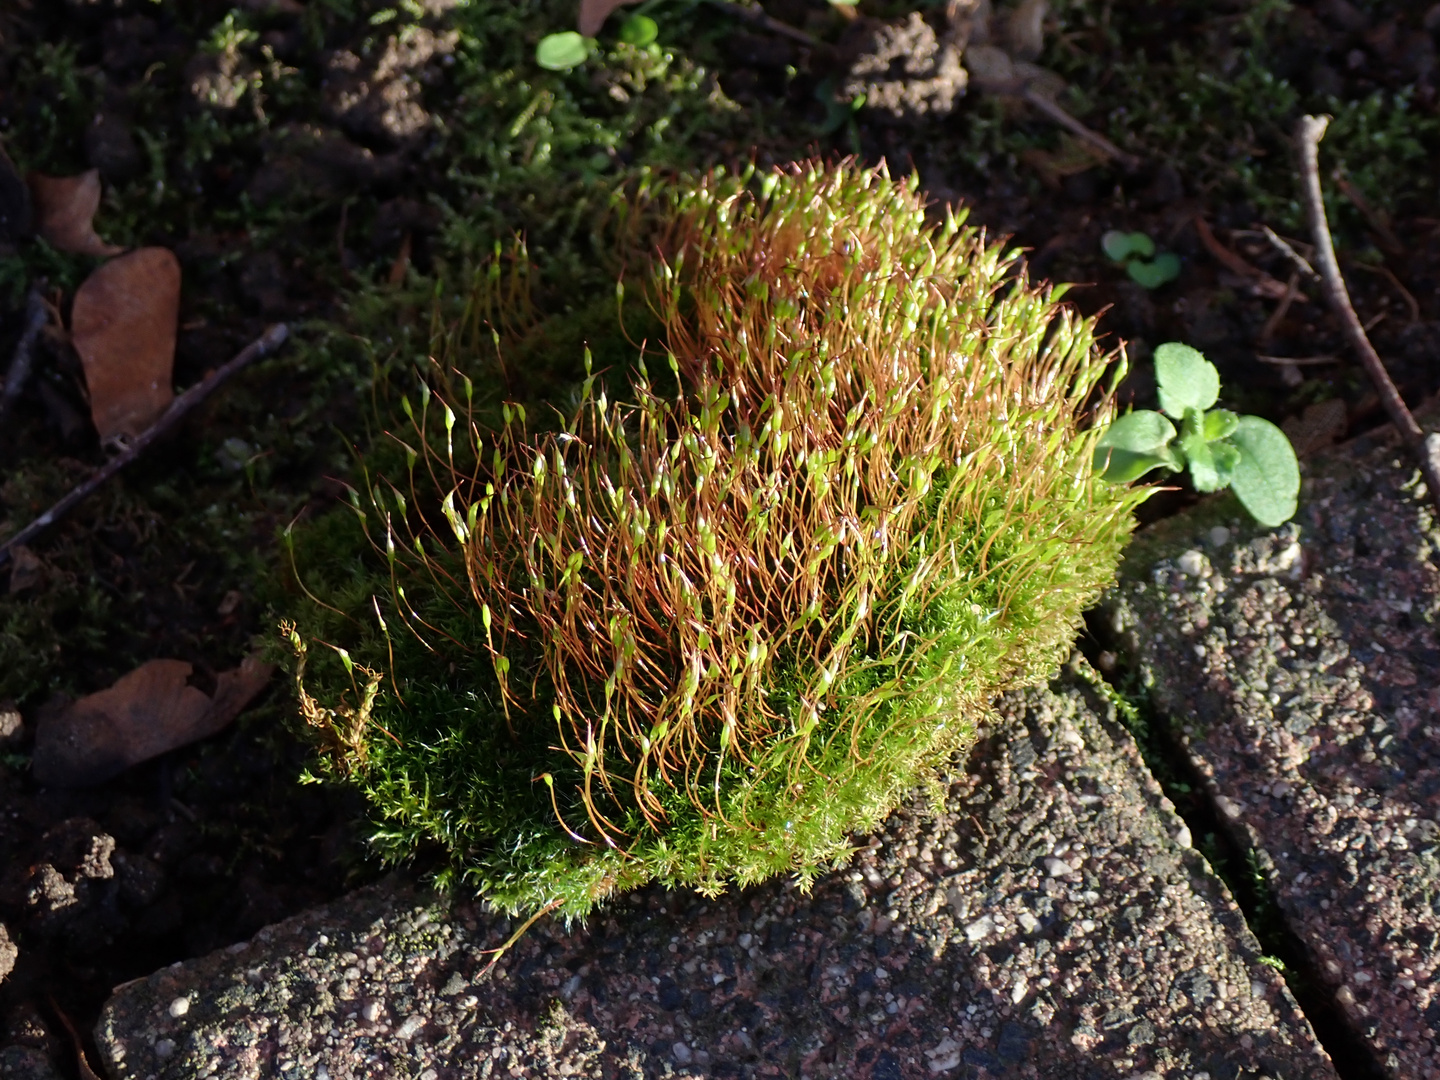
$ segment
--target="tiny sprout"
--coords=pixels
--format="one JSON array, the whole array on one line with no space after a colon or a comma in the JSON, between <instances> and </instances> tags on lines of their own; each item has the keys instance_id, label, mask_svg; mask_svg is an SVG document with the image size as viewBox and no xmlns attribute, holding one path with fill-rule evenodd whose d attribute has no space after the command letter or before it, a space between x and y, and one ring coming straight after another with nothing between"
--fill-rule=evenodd
<instances>
[{"instance_id":1,"label":"tiny sprout","mask_svg":"<svg viewBox=\"0 0 1440 1080\"><path fill-rule=\"evenodd\" d=\"M1112 261L1124 265L1130 278L1147 289L1154 289L1173 280L1179 276L1181 264L1179 257L1170 251L1156 255L1155 243L1147 234L1140 232L1127 233L1117 230L1110 230L1101 237L1101 248Z\"/></svg>"},{"instance_id":2,"label":"tiny sprout","mask_svg":"<svg viewBox=\"0 0 1440 1080\"><path fill-rule=\"evenodd\" d=\"M548 34L538 43L535 56L537 64L544 69L554 71L568 71L584 63L595 46L594 39L585 37L574 30Z\"/></svg>"},{"instance_id":3,"label":"tiny sprout","mask_svg":"<svg viewBox=\"0 0 1440 1080\"><path fill-rule=\"evenodd\" d=\"M1159 467L1178 472L1188 467L1196 491L1207 493L1231 487L1248 512L1261 524L1272 528L1290 519L1296 512L1300 478L1296 456L1287 436L1273 424L1256 416L1240 416L1223 409L1212 409L1219 396L1219 372L1200 352L1181 343L1167 343L1156 348L1155 359L1158 396L1162 411L1138 410L1124 415L1106 428L1096 444L1094 463L1105 481L1126 484ZM1182 422L1178 433L1171 419Z\"/></svg>"}]
</instances>

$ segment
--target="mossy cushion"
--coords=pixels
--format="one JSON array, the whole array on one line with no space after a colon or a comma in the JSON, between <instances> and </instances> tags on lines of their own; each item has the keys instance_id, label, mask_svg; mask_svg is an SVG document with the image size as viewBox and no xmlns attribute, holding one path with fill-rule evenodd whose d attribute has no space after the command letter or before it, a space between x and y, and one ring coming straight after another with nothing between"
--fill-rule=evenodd
<instances>
[{"instance_id":1,"label":"mossy cushion","mask_svg":"<svg viewBox=\"0 0 1440 1080\"><path fill-rule=\"evenodd\" d=\"M294 536L298 576L308 593L288 626L303 714L326 747L330 769L364 789L378 823L374 841L393 860L437 844L448 856L442 882L463 882L511 913L583 915L603 899L653 880L713 892L788 872L803 882L847 856L849 835L873 828L941 757L966 748L995 693L1048 675L1068 650L1082 611L1112 579L1141 493L1103 483L1090 468L1096 433L1113 414L1100 380L1120 367L1095 349L1092 324L1059 304L1061 289L1028 287L1010 255L951 214L932 222L913 186L845 164L707 179L651 197L644 209L656 255L627 284L641 287L658 322L617 402L590 369L554 430L535 431L519 404L487 424L482 401L489 356L444 354L415 401L405 400L393 452L377 447L352 515L324 517Z\"/></svg>"}]
</instances>

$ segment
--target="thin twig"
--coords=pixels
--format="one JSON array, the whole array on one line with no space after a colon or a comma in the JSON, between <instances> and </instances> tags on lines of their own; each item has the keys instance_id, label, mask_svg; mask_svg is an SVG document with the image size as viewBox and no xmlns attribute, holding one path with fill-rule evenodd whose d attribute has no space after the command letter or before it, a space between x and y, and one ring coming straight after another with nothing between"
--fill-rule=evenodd
<instances>
[{"instance_id":1,"label":"thin twig","mask_svg":"<svg viewBox=\"0 0 1440 1080\"><path fill-rule=\"evenodd\" d=\"M1285 319L1294 300L1299 295L1298 286L1300 272L1293 269L1286 284L1287 291L1267 320L1257 338L1257 346L1268 347L1273 336ZM1292 390L1303 384L1303 377L1295 364L1281 364L1280 375L1284 384Z\"/></svg>"},{"instance_id":2,"label":"thin twig","mask_svg":"<svg viewBox=\"0 0 1440 1080\"><path fill-rule=\"evenodd\" d=\"M60 1008L53 995L47 993L48 1002L52 1010L61 1021L71 1039L77 1059L77 1067L81 1080L101 1080L87 1060L84 1050L84 1043L74 1023L64 1010Z\"/></svg>"},{"instance_id":3,"label":"thin twig","mask_svg":"<svg viewBox=\"0 0 1440 1080\"><path fill-rule=\"evenodd\" d=\"M1440 510L1440 434L1425 434L1405 404L1368 337L1354 308L1340 271L1325 213L1319 172L1318 147L1330 118L1306 115L1298 122L1295 136L1300 160L1304 199L1316 248L1315 256L1329 303L1341 321L1351 345L1359 355L1393 424L1408 447L1417 459L1432 501Z\"/></svg>"},{"instance_id":4,"label":"thin twig","mask_svg":"<svg viewBox=\"0 0 1440 1080\"><path fill-rule=\"evenodd\" d=\"M1401 295L1409 309L1412 323L1419 322L1421 318L1419 305L1416 299L1389 268L1365 263L1356 263L1360 268L1380 275L1386 278Z\"/></svg>"},{"instance_id":5,"label":"thin twig","mask_svg":"<svg viewBox=\"0 0 1440 1080\"><path fill-rule=\"evenodd\" d=\"M1251 287L1256 295L1269 299L1282 300L1288 293L1285 284L1252 265L1218 240L1203 217L1197 214L1193 219L1199 239L1213 257L1228 269L1239 276L1250 279L1252 283ZM1304 293L1297 293L1294 298L1307 303L1309 299Z\"/></svg>"},{"instance_id":6,"label":"thin twig","mask_svg":"<svg viewBox=\"0 0 1440 1080\"><path fill-rule=\"evenodd\" d=\"M1127 171L1135 171L1142 164L1141 159L1122 150L1108 139L1086 126L1056 103L1027 84L1020 92L1020 96L1030 105L1049 119L1102 152L1108 157L1116 161Z\"/></svg>"},{"instance_id":7,"label":"thin twig","mask_svg":"<svg viewBox=\"0 0 1440 1080\"><path fill-rule=\"evenodd\" d=\"M0 397L0 431L5 430L11 412L29 378L33 363L34 347L41 331L49 320L43 292L45 282L41 279L27 293L23 327L6 374L3 393Z\"/></svg>"},{"instance_id":8,"label":"thin twig","mask_svg":"<svg viewBox=\"0 0 1440 1080\"><path fill-rule=\"evenodd\" d=\"M1287 315L1294 300L1299 296L1298 288L1299 273L1293 271L1286 285L1287 290L1257 336L1257 344L1263 347L1268 346L1271 339Z\"/></svg>"},{"instance_id":9,"label":"thin twig","mask_svg":"<svg viewBox=\"0 0 1440 1080\"><path fill-rule=\"evenodd\" d=\"M13 550L34 540L136 459L154 442L172 429L191 411L234 375L259 358L274 352L288 338L288 328L284 323L272 325L256 340L206 378L175 398L164 414L149 428L132 441L124 450L98 469L38 518L0 545L0 566L13 556Z\"/></svg>"},{"instance_id":10,"label":"thin twig","mask_svg":"<svg viewBox=\"0 0 1440 1080\"><path fill-rule=\"evenodd\" d=\"M1260 354L1256 354L1256 359L1261 362L1284 366L1317 366L1342 363L1341 358L1334 356L1318 356L1295 358Z\"/></svg>"},{"instance_id":11,"label":"thin twig","mask_svg":"<svg viewBox=\"0 0 1440 1080\"><path fill-rule=\"evenodd\" d=\"M1280 236L1267 226L1262 226L1263 235L1279 252L1287 257L1296 267L1313 280L1319 280L1320 275L1308 261L1286 240Z\"/></svg>"},{"instance_id":12,"label":"thin twig","mask_svg":"<svg viewBox=\"0 0 1440 1080\"><path fill-rule=\"evenodd\" d=\"M753 8L726 0L708 0L712 5L739 19L760 27L772 33L789 38L807 46L814 47L819 43L814 37L806 32L772 17L759 8Z\"/></svg>"}]
</instances>

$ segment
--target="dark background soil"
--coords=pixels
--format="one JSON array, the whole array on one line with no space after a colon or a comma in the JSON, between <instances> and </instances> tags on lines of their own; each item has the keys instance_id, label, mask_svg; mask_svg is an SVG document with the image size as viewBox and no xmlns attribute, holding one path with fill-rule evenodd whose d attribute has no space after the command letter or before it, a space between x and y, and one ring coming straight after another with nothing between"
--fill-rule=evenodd
<instances>
[{"instance_id":1,"label":"dark background soil","mask_svg":"<svg viewBox=\"0 0 1440 1080\"><path fill-rule=\"evenodd\" d=\"M445 3L429 3L402 48L385 44L382 3L250 3L21 0L0 18L0 141L17 168L61 175L98 167L110 193L97 226L113 242L171 246L186 273L175 383L188 386L280 318L298 327L296 347L251 373L37 549L44 565L33 582L0 569L0 918L19 954L0 996L0 1067L78 1076L65 1020L87 1032L113 985L235 941L378 873L363 857L363 807L334 787L296 782L308 759L282 679L229 731L83 791L38 788L27 770L35 720L68 696L99 690L142 660L172 655L195 663L202 683L240 657L283 604L276 531L289 519L335 502L375 369L392 359L431 282L471 241L442 206L473 223L485 244L507 222L553 256L537 282L542 304L586 268L583 187L646 160L669 166L847 153L916 172L934 200L969 206L971 220L1025 248L1030 275L1083 283L1070 296L1138 361L1124 393L1139 406L1154 401L1145 361L1155 344L1176 339L1199 347L1221 370L1227 406L1286 422L1303 451L1380 424L1381 410L1311 282L1285 316L1205 251L1196 216L1251 265L1285 282L1292 268L1257 232L1262 223L1300 239L1284 120L1330 103L1378 101L1369 154L1395 169L1373 167L1358 136L1334 144L1393 236L1337 195L1332 209L1355 305L1407 400L1417 405L1440 381L1440 200L1436 199L1438 5L1075 3L1051 19L1043 61L1079 90L1069 108L1143 160L1132 172L1103 162L1062 176L1047 168L1067 152L1052 126L1015 103L968 93L952 115L908 124L865 109L840 118L826 101L858 32L823 4L776 0L766 10L827 42L813 50L699 7L675 33L707 69L696 90L655 90L608 66L565 78L554 100L578 102L629 134L589 144L553 120L554 176L539 187L502 156L480 169L458 109L512 109L501 87L443 37ZM0 537L14 532L103 458L88 420L77 358L61 336L50 336L14 423L0 433ZM10 216L0 220L0 368L18 336L25 289L43 275L63 306L95 261L45 250ZM1197 105L1184 128L1140 118L1135 82L1158 98L1203 81L1270 75L1293 89L1292 104L1219 117ZM1100 253L1100 235L1112 228L1143 231L1183 260L1180 279L1153 291L1137 285ZM514 55L527 58L539 31L564 26L569 4L516 4L527 30ZM1255 355L1338 358L1302 369L1298 386ZM1149 516L1170 513L1195 497L1181 488L1146 504ZM903 4L861 4L861 25L903 15ZM667 108L673 145L643 136ZM1305 429L1306 407L1329 401L1328 423ZM686 114L719 93L738 110ZM15 205L14 181L0 176L0 209Z\"/></svg>"}]
</instances>

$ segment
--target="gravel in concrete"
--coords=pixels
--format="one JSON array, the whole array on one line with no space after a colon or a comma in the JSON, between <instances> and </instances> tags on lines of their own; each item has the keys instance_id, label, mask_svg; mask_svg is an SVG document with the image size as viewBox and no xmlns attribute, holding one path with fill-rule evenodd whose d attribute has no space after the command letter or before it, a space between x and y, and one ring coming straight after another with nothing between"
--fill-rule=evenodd
<instances>
[{"instance_id":1,"label":"gravel in concrete","mask_svg":"<svg viewBox=\"0 0 1440 1080\"><path fill-rule=\"evenodd\" d=\"M1368 1044L1381 1068L1397 1080L1440 1079L1440 683L1440 647L1434 625L1440 610L1440 536L1415 468L1394 442L1362 440L1308 466L1297 522L1269 532L1242 525L1234 501L1219 498L1157 528L1131 549L1108 611L1113 627L1207 786L1220 816L1238 841L1252 849L1285 918L1354 1030Z\"/></svg>"},{"instance_id":2,"label":"gravel in concrete","mask_svg":"<svg viewBox=\"0 0 1440 1080\"><path fill-rule=\"evenodd\" d=\"M538 923L486 978L482 950L503 940L511 925L472 903L445 904L396 880L272 927L247 944L176 966L116 991L96 1031L102 1057L115 1079L412 1077L421 1080L498 1076L959 1078L970 1077L1334 1080L1332 1065L1218 879L1211 874L1104 700L1072 674L1047 689L1008 696L965 767L941 776L936 789L895 814L880 835L863 840L852 863L820 880L809 897L783 882L714 899L650 889L622 900L581 928Z\"/></svg>"}]
</instances>

